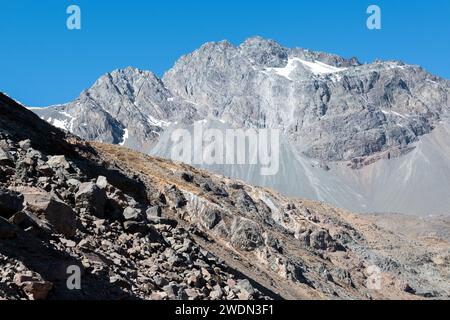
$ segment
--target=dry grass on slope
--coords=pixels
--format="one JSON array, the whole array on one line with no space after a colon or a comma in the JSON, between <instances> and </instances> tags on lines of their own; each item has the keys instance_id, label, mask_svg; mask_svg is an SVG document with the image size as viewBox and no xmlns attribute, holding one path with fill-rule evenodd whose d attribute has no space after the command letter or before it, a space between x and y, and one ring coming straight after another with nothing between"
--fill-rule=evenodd
<instances>
[{"instance_id":1,"label":"dry grass on slope","mask_svg":"<svg viewBox=\"0 0 450 320\"><path fill-rule=\"evenodd\" d=\"M429 288L435 287L450 290L448 280L450 273L449 260L450 245L441 241L438 246L430 247L430 239L415 237L408 237L400 233L390 230L370 217L355 214L320 202L300 199L290 199L272 190L250 186L241 181L234 180L180 163L142 154L120 146L92 143L96 150L109 161L114 161L121 167L140 174L141 179L161 191L168 186L172 185L209 203L215 204L238 215L247 214L234 209L232 204L235 199L235 191L227 189L233 201L220 199L205 191L196 184L190 183L181 178L180 172L188 172L193 175L213 180L225 186L235 183L241 184L255 202L265 203L267 197L277 205L271 211L272 216L278 215L277 226L264 225L265 232L271 233L284 243L284 255L298 259L309 269L309 276L316 283L313 287L300 283L294 283L275 274L268 268L258 263L258 256L234 249L217 236L214 242L199 240L205 248L214 252L233 266L285 298L292 299L301 299L310 298L317 299L330 298L333 290L337 290L339 298L364 299L370 297L374 299L418 299L422 297L405 292L408 283ZM347 232L358 235L356 239L351 241L346 251L328 252L307 249L293 236L295 228L300 226L328 231L333 237L339 237ZM367 275L365 269L373 263L382 264L386 270L382 274L384 290L380 292L366 288ZM320 272L314 271L323 268L332 272L340 270L349 274L354 284L350 285L341 282L335 283L322 278ZM285 213L285 208L290 205L295 207L294 213ZM422 261L431 261L425 265Z\"/></svg>"}]
</instances>

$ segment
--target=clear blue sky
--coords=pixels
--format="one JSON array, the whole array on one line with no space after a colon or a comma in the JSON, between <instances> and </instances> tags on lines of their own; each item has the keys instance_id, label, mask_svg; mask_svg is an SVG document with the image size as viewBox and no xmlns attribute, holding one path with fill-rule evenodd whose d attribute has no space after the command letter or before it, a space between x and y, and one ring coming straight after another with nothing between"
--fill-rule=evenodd
<instances>
[{"instance_id":1,"label":"clear blue sky","mask_svg":"<svg viewBox=\"0 0 450 320\"><path fill-rule=\"evenodd\" d=\"M117 0L16 0L0 2L0 90L31 106L41 106L66 102L72 100L104 73L129 65L152 71L160 75L170 68L181 55L193 51L205 42L227 39L238 45L249 36L258 35L274 39L289 47L301 47L335 53L346 57L357 56L362 62L370 62L377 58L402 60L408 63L421 65L433 73L450 79L450 0L411 1L397 0L354 0L316 1L288 0L267 1L261 0L193 0L189 1ZM381 6L383 27L382 31L371 31L366 28L366 9L371 3ZM71 4L80 5L82 12L82 31L69 31L66 27L66 8Z\"/></svg>"}]
</instances>

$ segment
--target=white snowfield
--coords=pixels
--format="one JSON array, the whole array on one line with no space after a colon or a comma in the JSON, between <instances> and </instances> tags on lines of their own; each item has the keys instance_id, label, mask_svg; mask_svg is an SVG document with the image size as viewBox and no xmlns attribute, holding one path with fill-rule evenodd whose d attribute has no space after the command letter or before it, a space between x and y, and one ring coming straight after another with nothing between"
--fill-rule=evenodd
<instances>
[{"instance_id":1,"label":"white snowfield","mask_svg":"<svg viewBox=\"0 0 450 320\"><path fill-rule=\"evenodd\" d=\"M159 127L161 128L169 126L170 123L163 120L158 119L150 115L148 117L148 121L150 125Z\"/></svg>"},{"instance_id":2,"label":"white snowfield","mask_svg":"<svg viewBox=\"0 0 450 320\"><path fill-rule=\"evenodd\" d=\"M57 119L52 119L52 121L49 120L49 122L55 126L55 127L68 131L69 124L67 120L62 121Z\"/></svg>"},{"instance_id":3,"label":"white snowfield","mask_svg":"<svg viewBox=\"0 0 450 320\"><path fill-rule=\"evenodd\" d=\"M119 144L119 145L124 146L129 137L129 133L128 129L124 129L124 134L122 138L122 142L120 143Z\"/></svg>"},{"instance_id":4,"label":"white snowfield","mask_svg":"<svg viewBox=\"0 0 450 320\"><path fill-rule=\"evenodd\" d=\"M329 65L319 61L310 62L299 58L294 57L288 59L288 63L286 67L282 68L267 68L266 71L271 71L276 73L281 76L286 78L292 81L291 73L297 69L299 65L303 65L306 69L315 75L320 75L331 74L341 72L347 70L347 68L340 68Z\"/></svg>"},{"instance_id":5,"label":"white snowfield","mask_svg":"<svg viewBox=\"0 0 450 320\"><path fill-rule=\"evenodd\" d=\"M64 111L57 110L53 111L52 112L51 107L47 107L49 108L27 108L32 111L41 110L51 111L48 116L41 116L41 120L42 119L48 122L54 126L58 128L66 131L73 132L74 128L74 123L76 119L75 117Z\"/></svg>"}]
</instances>

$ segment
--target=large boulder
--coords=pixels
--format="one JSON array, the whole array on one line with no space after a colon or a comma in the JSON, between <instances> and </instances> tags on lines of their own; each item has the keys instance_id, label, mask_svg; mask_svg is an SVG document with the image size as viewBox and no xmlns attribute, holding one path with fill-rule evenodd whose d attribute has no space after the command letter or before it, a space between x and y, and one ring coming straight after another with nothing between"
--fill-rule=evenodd
<instances>
[{"instance_id":1,"label":"large boulder","mask_svg":"<svg viewBox=\"0 0 450 320\"><path fill-rule=\"evenodd\" d=\"M140 209L132 207L126 207L123 212L123 216L125 220L132 220L137 221L142 219L142 212Z\"/></svg>"},{"instance_id":2,"label":"large boulder","mask_svg":"<svg viewBox=\"0 0 450 320\"><path fill-rule=\"evenodd\" d=\"M159 206L155 206L148 208L146 211L146 216L152 218L158 218L162 217L162 208Z\"/></svg>"},{"instance_id":3,"label":"large boulder","mask_svg":"<svg viewBox=\"0 0 450 320\"><path fill-rule=\"evenodd\" d=\"M26 139L26 140L21 141L18 143L21 149L26 150L27 150L32 147L31 146L32 144L30 139Z\"/></svg>"},{"instance_id":4,"label":"large boulder","mask_svg":"<svg viewBox=\"0 0 450 320\"><path fill-rule=\"evenodd\" d=\"M245 293L249 295L250 296L254 295L256 291L248 279L242 279L244 280L239 280L236 286L240 291Z\"/></svg>"},{"instance_id":5,"label":"large boulder","mask_svg":"<svg viewBox=\"0 0 450 320\"><path fill-rule=\"evenodd\" d=\"M202 223L205 227L209 229L213 229L221 220L221 213L219 210L215 209L207 209L200 217Z\"/></svg>"},{"instance_id":6,"label":"large boulder","mask_svg":"<svg viewBox=\"0 0 450 320\"><path fill-rule=\"evenodd\" d=\"M80 208L85 209L88 213L97 217L103 219L105 215L105 207L107 200L107 196L105 190L101 189L97 184L92 182L82 183L79 187L79 189L75 196L76 206Z\"/></svg>"},{"instance_id":7,"label":"large boulder","mask_svg":"<svg viewBox=\"0 0 450 320\"><path fill-rule=\"evenodd\" d=\"M47 299L49 293L53 287L53 283L43 280L40 275L34 274L28 273L30 274L16 274L14 278L15 284L20 287L27 296L32 300L43 300Z\"/></svg>"},{"instance_id":8,"label":"large boulder","mask_svg":"<svg viewBox=\"0 0 450 320\"><path fill-rule=\"evenodd\" d=\"M76 232L76 215L72 208L66 204L55 195L38 188L26 187L19 187L17 191L21 192L23 194L25 202L28 208L41 219L48 222L56 231L68 237L74 236Z\"/></svg>"},{"instance_id":9,"label":"large boulder","mask_svg":"<svg viewBox=\"0 0 450 320\"><path fill-rule=\"evenodd\" d=\"M178 224L179 223L175 220L163 217L162 214L162 210L160 206L153 206L155 207L151 207L146 210L146 218L149 223L154 224L161 224L170 226L172 228L176 228Z\"/></svg>"},{"instance_id":10,"label":"large boulder","mask_svg":"<svg viewBox=\"0 0 450 320\"><path fill-rule=\"evenodd\" d=\"M310 246L315 249L320 250L324 250L333 252L336 251L343 251L345 250L342 245L335 241L331 236L328 231L324 230L317 230L313 232L312 232L309 238L310 238Z\"/></svg>"},{"instance_id":11,"label":"large boulder","mask_svg":"<svg viewBox=\"0 0 450 320\"><path fill-rule=\"evenodd\" d=\"M173 205L176 209L186 206L187 202L187 201L182 192L174 185L170 186L165 189L166 195L169 200Z\"/></svg>"},{"instance_id":12,"label":"large boulder","mask_svg":"<svg viewBox=\"0 0 450 320\"><path fill-rule=\"evenodd\" d=\"M23 210L13 215L8 221L12 224L19 227L19 228L35 235L35 236L42 237L50 236L54 231L54 227L50 223L39 218L28 210Z\"/></svg>"},{"instance_id":13,"label":"large boulder","mask_svg":"<svg viewBox=\"0 0 450 320\"><path fill-rule=\"evenodd\" d=\"M19 193L9 190L4 189L0 189L0 216L3 217L8 218L15 214L23 209L24 196Z\"/></svg>"},{"instance_id":14,"label":"large boulder","mask_svg":"<svg viewBox=\"0 0 450 320\"><path fill-rule=\"evenodd\" d=\"M103 176L98 176L96 183L98 187L102 189L106 189L107 188L109 184L107 178Z\"/></svg>"},{"instance_id":15,"label":"large boulder","mask_svg":"<svg viewBox=\"0 0 450 320\"><path fill-rule=\"evenodd\" d=\"M233 224L232 228L232 232L231 243L235 248L247 251L252 251L258 248L264 244L264 240L262 236L262 231L258 224L250 220L241 218L236 218Z\"/></svg>"},{"instance_id":16,"label":"large boulder","mask_svg":"<svg viewBox=\"0 0 450 320\"><path fill-rule=\"evenodd\" d=\"M55 169L65 169L67 170L71 168L70 163L66 160L65 156L61 155L63 156L55 156L49 157L48 162L47 160L47 165Z\"/></svg>"}]
</instances>

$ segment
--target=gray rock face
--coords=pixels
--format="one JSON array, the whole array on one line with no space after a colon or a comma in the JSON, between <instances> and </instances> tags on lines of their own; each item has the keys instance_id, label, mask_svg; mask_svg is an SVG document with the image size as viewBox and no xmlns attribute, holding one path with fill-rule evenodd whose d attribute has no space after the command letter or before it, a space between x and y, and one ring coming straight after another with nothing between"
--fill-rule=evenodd
<instances>
[{"instance_id":1,"label":"gray rock face","mask_svg":"<svg viewBox=\"0 0 450 320\"><path fill-rule=\"evenodd\" d=\"M250 251L254 250L259 247L264 243L263 237L261 235L262 231L260 227L254 222L246 219L236 219L232 227L232 233L231 242L234 246L243 250Z\"/></svg>"},{"instance_id":2,"label":"gray rock face","mask_svg":"<svg viewBox=\"0 0 450 320\"><path fill-rule=\"evenodd\" d=\"M23 187L19 187L18 190L23 194L25 202L29 208L36 212L38 217L49 223L55 230L68 237L74 236L76 231L76 215L72 208L65 203L55 195L53 195L37 188Z\"/></svg>"},{"instance_id":3,"label":"gray rock face","mask_svg":"<svg viewBox=\"0 0 450 320\"><path fill-rule=\"evenodd\" d=\"M389 151L366 159L360 158L362 162L324 162L297 155L291 144L283 140L280 146L280 171L274 176L264 176L260 175L261 165L238 165L226 166L214 164L199 166L209 171L217 172L228 177L243 179L257 185L267 186L289 196L313 199L333 204L338 207L361 213L386 212L395 212L425 216L450 213L450 198L445 194L450 188L450 180L446 177L450 176L450 124L445 120L430 133L424 136L418 141L410 145L410 152L400 153ZM153 150L154 154L164 158L170 158L173 144L170 139L172 129L169 127ZM251 212L256 212L249 198L241 191L237 198L237 206L242 207ZM216 121L210 121L203 126L224 132L228 128ZM204 191L212 192L209 184L202 184ZM194 126L184 127L192 134ZM240 186L234 186L238 191Z\"/></svg>"},{"instance_id":4,"label":"gray rock face","mask_svg":"<svg viewBox=\"0 0 450 320\"><path fill-rule=\"evenodd\" d=\"M116 144L123 144L138 149L147 148L157 139L159 134L169 121L188 120L195 117L195 110L192 105L175 97L153 73L136 69L131 67L121 70L116 70L99 78L91 88L83 92L77 100L66 105L52 107L45 109L33 109L37 114L55 126L70 131L87 140L94 140Z\"/></svg>"},{"instance_id":5,"label":"gray rock face","mask_svg":"<svg viewBox=\"0 0 450 320\"><path fill-rule=\"evenodd\" d=\"M450 99L448 82L428 73L418 66L406 65L400 62L377 62L361 65L355 58L347 59L334 55L296 48L289 50L274 41L257 37L246 40L239 48L226 41L206 44L196 51L183 57L160 80L153 73L131 68L117 70L103 76L88 90L82 93L77 100L67 105L33 110L49 122L72 132L85 139L126 145L139 150L148 151L168 124L177 121L190 123L195 119L210 117L221 119L236 127L275 128L282 129L288 139L300 153L312 158L329 161L345 161L368 156L394 148L403 148L430 132L444 115L448 115Z\"/></svg>"},{"instance_id":6,"label":"gray rock face","mask_svg":"<svg viewBox=\"0 0 450 320\"><path fill-rule=\"evenodd\" d=\"M248 58L252 62L256 64L261 65L268 67L279 68L284 67L288 63L288 59L289 55L288 49L284 48L279 44L272 40L266 40L260 37L254 37L246 40L240 47L242 54Z\"/></svg>"},{"instance_id":7,"label":"gray rock face","mask_svg":"<svg viewBox=\"0 0 450 320\"><path fill-rule=\"evenodd\" d=\"M91 214L99 218L103 218L105 213L105 207L107 199L106 194L104 190L99 188L95 183L89 182L80 185L78 191L75 195L75 199L77 206L82 208L86 208Z\"/></svg>"},{"instance_id":8,"label":"gray rock face","mask_svg":"<svg viewBox=\"0 0 450 320\"><path fill-rule=\"evenodd\" d=\"M173 68L165 74L163 81L171 91L182 97L196 103L198 109L238 127L276 128L283 129L288 139L301 152L311 158L332 161L350 160L356 157L366 156L395 147L403 147L415 141L420 136L430 132L436 122L449 108L449 88L447 82L429 74L419 67L406 65L399 62L378 62L361 66L355 59L347 60L335 56L298 49L285 49L272 41L257 38L248 40L238 48L226 42L207 44L197 51L180 59Z\"/></svg>"},{"instance_id":9,"label":"gray rock face","mask_svg":"<svg viewBox=\"0 0 450 320\"><path fill-rule=\"evenodd\" d=\"M362 169L382 159L400 158L405 159L412 149L450 117L450 82L430 74L418 66L391 61L362 64L355 58L346 59L336 55L297 48L286 48L274 41L254 36L237 47L226 41L205 44L198 50L180 58L161 80L152 73L131 68L114 71L102 77L75 101L66 105L32 110L52 124L73 132L85 139L125 145L142 152L170 156L170 144L167 136L175 129L192 125L195 121L208 119L238 128L280 128L287 152L282 154L279 174L272 179L263 177L253 168L217 166L209 169L224 174L274 188L287 194L321 200L356 211L395 211L408 213L412 206L414 213L425 214L431 213L411 205L409 199L376 202L381 196L370 193L379 189L379 183L370 168L366 174L343 170L348 166L352 169ZM450 208L445 200L439 200L434 211L435 197L418 197L424 192L416 191L414 197L434 213L446 213ZM410 191L397 176L386 180L401 186L394 192L403 194ZM414 159L414 166L422 167L424 160ZM323 173L318 167L326 169L328 173ZM444 153L437 158L448 158ZM440 177L429 177L432 182ZM401 166L400 171L408 170Z\"/></svg>"}]
</instances>

